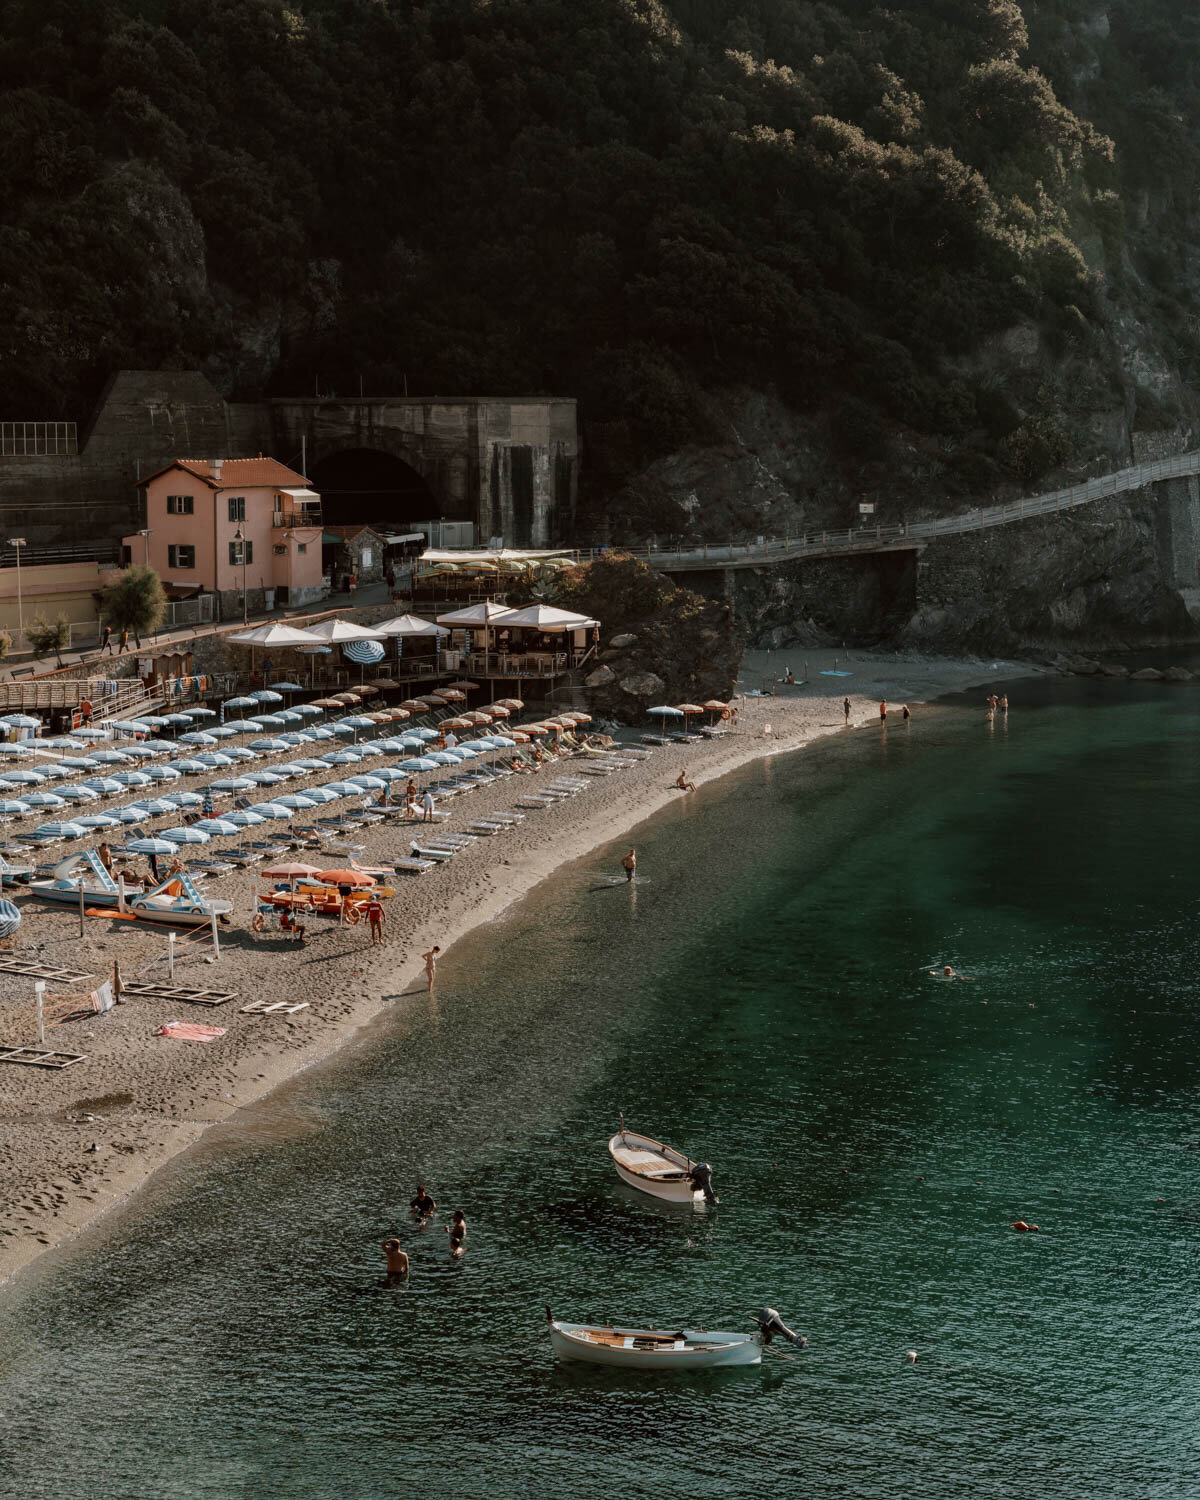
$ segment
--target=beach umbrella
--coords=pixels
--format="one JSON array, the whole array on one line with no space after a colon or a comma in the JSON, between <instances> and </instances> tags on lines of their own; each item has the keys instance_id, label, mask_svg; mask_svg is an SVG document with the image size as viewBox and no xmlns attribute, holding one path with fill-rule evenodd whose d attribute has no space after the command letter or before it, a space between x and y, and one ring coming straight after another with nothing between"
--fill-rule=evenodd
<instances>
[{"instance_id":1,"label":"beach umbrella","mask_svg":"<svg viewBox=\"0 0 1200 1500\"><path fill-rule=\"evenodd\" d=\"M382 753L402 753L407 747L403 739L397 738L380 739L375 742L375 748Z\"/></svg>"},{"instance_id":2,"label":"beach umbrella","mask_svg":"<svg viewBox=\"0 0 1200 1500\"><path fill-rule=\"evenodd\" d=\"M209 727L206 733L211 737L215 739L220 740L236 737L239 731L229 726L222 724L217 724Z\"/></svg>"},{"instance_id":3,"label":"beach umbrella","mask_svg":"<svg viewBox=\"0 0 1200 1500\"><path fill-rule=\"evenodd\" d=\"M462 702L466 701L466 693L459 689L451 687L442 687L437 690L436 696L444 702Z\"/></svg>"},{"instance_id":4,"label":"beach umbrella","mask_svg":"<svg viewBox=\"0 0 1200 1500\"><path fill-rule=\"evenodd\" d=\"M168 855L177 853L179 845L159 837L145 837L133 841L127 846L130 851L150 855Z\"/></svg>"},{"instance_id":5,"label":"beach umbrella","mask_svg":"<svg viewBox=\"0 0 1200 1500\"><path fill-rule=\"evenodd\" d=\"M432 621L426 620L412 614L404 614L383 622L375 628L380 636L388 638L441 636L450 634L449 629L439 626Z\"/></svg>"},{"instance_id":6,"label":"beach umbrella","mask_svg":"<svg viewBox=\"0 0 1200 1500\"><path fill-rule=\"evenodd\" d=\"M139 824L145 819L145 814L139 805L132 805L119 807L112 810L112 815L121 823L125 825Z\"/></svg>"},{"instance_id":7,"label":"beach umbrella","mask_svg":"<svg viewBox=\"0 0 1200 1500\"><path fill-rule=\"evenodd\" d=\"M253 690L249 696L259 703L271 703L283 701L282 695L268 688Z\"/></svg>"},{"instance_id":8,"label":"beach umbrella","mask_svg":"<svg viewBox=\"0 0 1200 1500\"><path fill-rule=\"evenodd\" d=\"M439 769L438 762L428 757L411 758L399 763L398 770L413 773L431 771Z\"/></svg>"},{"instance_id":9,"label":"beach umbrella","mask_svg":"<svg viewBox=\"0 0 1200 1500\"><path fill-rule=\"evenodd\" d=\"M214 781L211 790L225 792L233 792L253 790L256 784L247 777L237 776Z\"/></svg>"},{"instance_id":10,"label":"beach umbrella","mask_svg":"<svg viewBox=\"0 0 1200 1500\"><path fill-rule=\"evenodd\" d=\"M14 799L0 799L0 816L11 817L20 817L26 815L31 809L28 802Z\"/></svg>"},{"instance_id":11,"label":"beach umbrella","mask_svg":"<svg viewBox=\"0 0 1200 1500\"><path fill-rule=\"evenodd\" d=\"M273 738L253 740L250 745L251 749L265 753L274 753L287 750L289 747L286 741Z\"/></svg>"},{"instance_id":12,"label":"beach umbrella","mask_svg":"<svg viewBox=\"0 0 1200 1500\"><path fill-rule=\"evenodd\" d=\"M179 736L179 744L198 745L214 745L218 743L217 739L212 735L203 731L193 731Z\"/></svg>"},{"instance_id":13,"label":"beach umbrella","mask_svg":"<svg viewBox=\"0 0 1200 1500\"><path fill-rule=\"evenodd\" d=\"M59 762L42 762L37 766L48 777L55 779L66 779L77 773L78 767L74 765L66 766Z\"/></svg>"},{"instance_id":14,"label":"beach umbrella","mask_svg":"<svg viewBox=\"0 0 1200 1500\"><path fill-rule=\"evenodd\" d=\"M387 781L372 775L360 775L348 779L349 784L355 786L364 791L387 790Z\"/></svg>"},{"instance_id":15,"label":"beach umbrella","mask_svg":"<svg viewBox=\"0 0 1200 1500\"><path fill-rule=\"evenodd\" d=\"M63 807L67 805L65 801L61 796L52 793L38 791L22 798L31 808L40 808Z\"/></svg>"},{"instance_id":16,"label":"beach umbrella","mask_svg":"<svg viewBox=\"0 0 1200 1500\"><path fill-rule=\"evenodd\" d=\"M152 798L140 803L147 816L156 817L176 813L178 809L174 804L161 798Z\"/></svg>"},{"instance_id":17,"label":"beach umbrella","mask_svg":"<svg viewBox=\"0 0 1200 1500\"><path fill-rule=\"evenodd\" d=\"M320 872L319 867L297 862L269 866L258 873L263 877L270 879L282 879L295 880L319 876Z\"/></svg>"},{"instance_id":18,"label":"beach umbrella","mask_svg":"<svg viewBox=\"0 0 1200 1500\"><path fill-rule=\"evenodd\" d=\"M265 818L280 820L289 819L292 815L292 811L273 802L266 802L261 804L256 804L253 809Z\"/></svg>"},{"instance_id":19,"label":"beach umbrella","mask_svg":"<svg viewBox=\"0 0 1200 1500\"><path fill-rule=\"evenodd\" d=\"M192 717L190 713L181 711L163 716L162 723L168 725L188 725L192 723Z\"/></svg>"},{"instance_id":20,"label":"beach umbrella","mask_svg":"<svg viewBox=\"0 0 1200 1500\"><path fill-rule=\"evenodd\" d=\"M339 750L328 754L322 758L325 763L331 766L335 765L356 763L359 757L347 750Z\"/></svg>"},{"instance_id":21,"label":"beach umbrella","mask_svg":"<svg viewBox=\"0 0 1200 1500\"><path fill-rule=\"evenodd\" d=\"M87 836L87 829L74 822L53 822L41 825L35 829L35 836L64 839L73 838L81 838Z\"/></svg>"},{"instance_id":22,"label":"beach umbrella","mask_svg":"<svg viewBox=\"0 0 1200 1500\"><path fill-rule=\"evenodd\" d=\"M702 706L689 703L684 703L677 706L681 713L686 716L701 714L705 711Z\"/></svg>"},{"instance_id":23,"label":"beach umbrella","mask_svg":"<svg viewBox=\"0 0 1200 1500\"><path fill-rule=\"evenodd\" d=\"M197 758L184 758L171 763L172 767L184 775L201 773L209 769L209 765L204 760Z\"/></svg>"},{"instance_id":24,"label":"beach umbrella","mask_svg":"<svg viewBox=\"0 0 1200 1500\"><path fill-rule=\"evenodd\" d=\"M4 716L3 721L17 728L30 728L35 729L41 727L41 720L32 716L16 713Z\"/></svg>"},{"instance_id":25,"label":"beach umbrella","mask_svg":"<svg viewBox=\"0 0 1200 1500\"><path fill-rule=\"evenodd\" d=\"M277 799L279 805L294 811L308 809L319 805L317 801L301 793L290 793Z\"/></svg>"},{"instance_id":26,"label":"beach umbrella","mask_svg":"<svg viewBox=\"0 0 1200 1500\"><path fill-rule=\"evenodd\" d=\"M375 722L372 718L366 715L360 714L346 717L342 722L354 728L369 728L374 726Z\"/></svg>"},{"instance_id":27,"label":"beach umbrella","mask_svg":"<svg viewBox=\"0 0 1200 1500\"><path fill-rule=\"evenodd\" d=\"M235 760L255 760L259 757L257 753L244 746L227 746L223 753L225 758L224 763L231 763Z\"/></svg>"},{"instance_id":28,"label":"beach umbrella","mask_svg":"<svg viewBox=\"0 0 1200 1500\"><path fill-rule=\"evenodd\" d=\"M324 710L338 709L342 707L341 701L333 698L322 698L324 699L315 700L308 706L318 708Z\"/></svg>"},{"instance_id":29,"label":"beach umbrella","mask_svg":"<svg viewBox=\"0 0 1200 1500\"><path fill-rule=\"evenodd\" d=\"M152 778L144 772L137 770L117 772L112 779L124 788L152 785Z\"/></svg>"},{"instance_id":30,"label":"beach umbrella","mask_svg":"<svg viewBox=\"0 0 1200 1500\"><path fill-rule=\"evenodd\" d=\"M371 777L384 781L386 783L405 779L403 773L392 767L378 767L370 773ZM351 778L356 780L359 778Z\"/></svg>"},{"instance_id":31,"label":"beach umbrella","mask_svg":"<svg viewBox=\"0 0 1200 1500\"><path fill-rule=\"evenodd\" d=\"M119 792L123 790L122 784L110 777L95 777L84 781L81 785L91 788L101 795L107 795Z\"/></svg>"},{"instance_id":32,"label":"beach umbrella","mask_svg":"<svg viewBox=\"0 0 1200 1500\"><path fill-rule=\"evenodd\" d=\"M179 791L163 795L162 800L169 803L178 808L195 807L202 806L203 799L198 793L191 791Z\"/></svg>"},{"instance_id":33,"label":"beach umbrella","mask_svg":"<svg viewBox=\"0 0 1200 1500\"><path fill-rule=\"evenodd\" d=\"M237 708L256 708L258 705L258 701L255 697L245 695L226 699L222 707L226 709Z\"/></svg>"},{"instance_id":34,"label":"beach umbrella","mask_svg":"<svg viewBox=\"0 0 1200 1500\"><path fill-rule=\"evenodd\" d=\"M99 800L99 795L92 788L82 785L59 788L57 795L68 801L85 802Z\"/></svg>"},{"instance_id":35,"label":"beach umbrella","mask_svg":"<svg viewBox=\"0 0 1200 1500\"><path fill-rule=\"evenodd\" d=\"M497 700L497 706L506 708L512 711L519 711L524 709L524 701L514 698L507 698L505 699Z\"/></svg>"},{"instance_id":36,"label":"beach umbrella","mask_svg":"<svg viewBox=\"0 0 1200 1500\"><path fill-rule=\"evenodd\" d=\"M356 870L338 869L328 869L318 871L317 878L332 885L346 885L357 888L367 888L376 884L375 878Z\"/></svg>"},{"instance_id":37,"label":"beach umbrella","mask_svg":"<svg viewBox=\"0 0 1200 1500\"><path fill-rule=\"evenodd\" d=\"M288 681L270 683L268 687L273 690L283 693L298 692L304 690L302 685Z\"/></svg>"},{"instance_id":38,"label":"beach umbrella","mask_svg":"<svg viewBox=\"0 0 1200 1500\"><path fill-rule=\"evenodd\" d=\"M194 706L187 711L192 718L213 718L217 717L217 712L206 706Z\"/></svg>"},{"instance_id":39,"label":"beach umbrella","mask_svg":"<svg viewBox=\"0 0 1200 1500\"><path fill-rule=\"evenodd\" d=\"M295 712L307 717L314 716L320 716L324 711L313 702L296 705Z\"/></svg>"},{"instance_id":40,"label":"beach umbrella","mask_svg":"<svg viewBox=\"0 0 1200 1500\"><path fill-rule=\"evenodd\" d=\"M258 786L267 786L283 784L287 778L272 770L263 769L247 773L246 779Z\"/></svg>"},{"instance_id":41,"label":"beach umbrella","mask_svg":"<svg viewBox=\"0 0 1200 1500\"><path fill-rule=\"evenodd\" d=\"M227 722L224 728L235 734L260 732L261 726L257 719L241 719Z\"/></svg>"},{"instance_id":42,"label":"beach umbrella","mask_svg":"<svg viewBox=\"0 0 1200 1500\"><path fill-rule=\"evenodd\" d=\"M92 726L81 726L70 730L67 732L73 739L91 739L96 740L109 738L110 736L107 730Z\"/></svg>"},{"instance_id":43,"label":"beach umbrella","mask_svg":"<svg viewBox=\"0 0 1200 1500\"><path fill-rule=\"evenodd\" d=\"M326 724L316 726L309 732L314 740L327 740L335 738L335 732L332 727Z\"/></svg>"},{"instance_id":44,"label":"beach umbrella","mask_svg":"<svg viewBox=\"0 0 1200 1500\"><path fill-rule=\"evenodd\" d=\"M328 786L317 786L306 790L305 794L319 804L324 804L338 800L342 794Z\"/></svg>"},{"instance_id":45,"label":"beach umbrella","mask_svg":"<svg viewBox=\"0 0 1200 1500\"><path fill-rule=\"evenodd\" d=\"M683 712L679 708L668 705L659 705L648 709L647 712L653 715L661 715L663 720L661 732L666 733L668 718L684 718Z\"/></svg>"},{"instance_id":46,"label":"beach umbrella","mask_svg":"<svg viewBox=\"0 0 1200 1500\"><path fill-rule=\"evenodd\" d=\"M172 753L176 751L177 747L175 743L160 739L153 739L143 742L143 748L161 752Z\"/></svg>"},{"instance_id":47,"label":"beach umbrella","mask_svg":"<svg viewBox=\"0 0 1200 1500\"><path fill-rule=\"evenodd\" d=\"M21 910L15 903L7 899L0 899L0 939L7 939L13 936L18 930L23 919Z\"/></svg>"},{"instance_id":48,"label":"beach umbrella","mask_svg":"<svg viewBox=\"0 0 1200 1500\"><path fill-rule=\"evenodd\" d=\"M120 750L113 748L106 748L90 752L89 757L93 762L101 764L128 764L133 759L127 750Z\"/></svg>"},{"instance_id":49,"label":"beach umbrella","mask_svg":"<svg viewBox=\"0 0 1200 1500\"><path fill-rule=\"evenodd\" d=\"M316 643L320 639L308 630L293 627L277 621L226 637L229 641L236 644L245 644L253 646L272 647L304 646Z\"/></svg>"},{"instance_id":50,"label":"beach umbrella","mask_svg":"<svg viewBox=\"0 0 1200 1500\"><path fill-rule=\"evenodd\" d=\"M260 824L268 820L261 813L250 809L238 809L223 815L221 821L232 824L236 827L246 827Z\"/></svg>"},{"instance_id":51,"label":"beach umbrella","mask_svg":"<svg viewBox=\"0 0 1200 1500\"><path fill-rule=\"evenodd\" d=\"M223 816L203 819L190 826L207 834L211 837L224 837L238 834L238 825L229 821L228 817Z\"/></svg>"},{"instance_id":52,"label":"beach umbrella","mask_svg":"<svg viewBox=\"0 0 1200 1500\"><path fill-rule=\"evenodd\" d=\"M24 743L5 741L0 743L0 755L15 757L26 756L33 753Z\"/></svg>"},{"instance_id":53,"label":"beach umbrella","mask_svg":"<svg viewBox=\"0 0 1200 1500\"><path fill-rule=\"evenodd\" d=\"M357 789L351 786L348 782L342 781L336 781L325 784L324 791L333 793L335 797L340 798L344 796L353 794Z\"/></svg>"},{"instance_id":54,"label":"beach umbrella","mask_svg":"<svg viewBox=\"0 0 1200 1500\"><path fill-rule=\"evenodd\" d=\"M17 785L32 785L39 784L48 779L44 771L26 768L5 773L0 780L0 784L12 786Z\"/></svg>"},{"instance_id":55,"label":"beach umbrella","mask_svg":"<svg viewBox=\"0 0 1200 1500\"><path fill-rule=\"evenodd\" d=\"M380 662L385 656L385 648L378 640L372 639L349 640L343 647L343 654L349 660L363 666Z\"/></svg>"},{"instance_id":56,"label":"beach umbrella","mask_svg":"<svg viewBox=\"0 0 1200 1500\"><path fill-rule=\"evenodd\" d=\"M78 751L81 747L78 741L66 735L47 738L39 738L35 742L38 749L49 749Z\"/></svg>"},{"instance_id":57,"label":"beach umbrella","mask_svg":"<svg viewBox=\"0 0 1200 1500\"><path fill-rule=\"evenodd\" d=\"M323 771L327 769L327 763L323 760L310 757L297 760L293 763L299 770L307 772L314 771Z\"/></svg>"},{"instance_id":58,"label":"beach umbrella","mask_svg":"<svg viewBox=\"0 0 1200 1500\"><path fill-rule=\"evenodd\" d=\"M120 826L120 820L109 813L96 812L83 815L75 819L79 826L92 830L103 829Z\"/></svg>"},{"instance_id":59,"label":"beach umbrella","mask_svg":"<svg viewBox=\"0 0 1200 1500\"><path fill-rule=\"evenodd\" d=\"M257 725L261 728L279 728L286 727L289 721L281 714L261 714L255 716Z\"/></svg>"},{"instance_id":60,"label":"beach umbrella","mask_svg":"<svg viewBox=\"0 0 1200 1500\"><path fill-rule=\"evenodd\" d=\"M310 628L310 635L322 644L331 645L341 645L351 642L377 641L382 637L379 629L359 625L339 618L329 618Z\"/></svg>"},{"instance_id":61,"label":"beach umbrella","mask_svg":"<svg viewBox=\"0 0 1200 1500\"><path fill-rule=\"evenodd\" d=\"M424 742L435 740L441 737L438 731L429 727L419 726L414 728L410 731L411 735L419 739Z\"/></svg>"},{"instance_id":62,"label":"beach umbrella","mask_svg":"<svg viewBox=\"0 0 1200 1500\"><path fill-rule=\"evenodd\" d=\"M125 747L125 753L136 760L142 761L156 758L161 752L143 743L131 744Z\"/></svg>"},{"instance_id":63,"label":"beach umbrella","mask_svg":"<svg viewBox=\"0 0 1200 1500\"><path fill-rule=\"evenodd\" d=\"M223 751L204 751L196 757L197 761L206 769L229 766L233 764L230 754Z\"/></svg>"},{"instance_id":64,"label":"beach umbrella","mask_svg":"<svg viewBox=\"0 0 1200 1500\"><path fill-rule=\"evenodd\" d=\"M203 844L209 842L211 835L195 825L162 830L161 837L181 845L188 844Z\"/></svg>"},{"instance_id":65,"label":"beach umbrella","mask_svg":"<svg viewBox=\"0 0 1200 1500\"><path fill-rule=\"evenodd\" d=\"M278 711L274 716L287 723L298 723L303 722L303 716L293 709L289 708Z\"/></svg>"},{"instance_id":66,"label":"beach umbrella","mask_svg":"<svg viewBox=\"0 0 1200 1500\"><path fill-rule=\"evenodd\" d=\"M146 733L151 727L149 721L139 719L124 721L110 721L107 727L113 730L129 733Z\"/></svg>"},{"instance_id":67,"label":"beach umbrella","mask_svg":"<svg viewBox=\"0 0 1200 1500\"><path fill-rule=\"evenodd\" d=\"M307 743L311 743L313 738L307 731L290 731L277 737L291 748Z\"/></svg>"}]
</instances>

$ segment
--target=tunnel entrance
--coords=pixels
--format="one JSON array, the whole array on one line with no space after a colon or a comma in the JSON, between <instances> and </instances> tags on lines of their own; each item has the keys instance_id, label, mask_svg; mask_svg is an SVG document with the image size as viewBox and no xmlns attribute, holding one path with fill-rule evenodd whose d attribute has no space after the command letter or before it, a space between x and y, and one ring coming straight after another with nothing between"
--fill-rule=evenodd
<instances>
[{"instance_id":1,"label":"tunnel entrance","mask_svg":"<svg viewBox=\"0 0 1200 1500\"><path fill-rule=\"evenodd\" d=\"M351 449L332 454L311 465L309 477L321 497L325 523L332 525L367 525L384 532L408 529L411 523L438 517L442 508L424 479L410 465L390 454L375 449Z\"/></svg>"}]
</instances>

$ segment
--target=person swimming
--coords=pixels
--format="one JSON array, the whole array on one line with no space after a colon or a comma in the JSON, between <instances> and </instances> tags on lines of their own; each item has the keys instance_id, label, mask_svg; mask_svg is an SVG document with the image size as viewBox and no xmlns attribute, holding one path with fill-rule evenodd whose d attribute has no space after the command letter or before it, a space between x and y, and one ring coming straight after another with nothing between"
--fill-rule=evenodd
<instances>
[{"instance_id":1,"label":"person swimming","mask_svg":"<svg viewBox=\"0 0 1200 1500\"><path fill-rule=\"evenodd\" d=\"M455 1210L452 1217L452 1223L444 1226L450 1237L449 1242L450 1256L455 1259L460 1258L465 1254L466 1246L466 1223L464 1213L460 1210Z\"/></svg>"},{"instance_id":2,"label":"person swimming","mask_svg":"<svg viewBox=\"0 0 1200 1500\"><path fill-rule=\"evenodd\" d=\"M429 1194L423 1184L419 1183L417 1187L416 1195L410 1202L410 1208L413 1218L419 1220L428 1220L436 1211L436 1203Z\"/></svg>"},{"instance_id":3,"label":"person swimming","mask_svg":"<svg viewBox=\"0 0 1200 1500\"><path fill-rule=\"evenodd\" d=\"M400 1239L393 1237L388 1237L380 1244L385 1254L388 1278L404 1277L409 1274L410 1264L408 1255L401 1246Z\"/></svg>"},{"instance_id":4,"label":"person swimming","mask_svg":"<svg viewBox=\"0 0 1200 1500\"><path fill-rule=\"evenodd\" d=\"M975 976L968 976L960 973L954 970L951 965L948 964L943 966L940 972L936 969L932 969L928 971L930 976L950 980L961 980L973 982Z\"/></svg>"}]
</instances>

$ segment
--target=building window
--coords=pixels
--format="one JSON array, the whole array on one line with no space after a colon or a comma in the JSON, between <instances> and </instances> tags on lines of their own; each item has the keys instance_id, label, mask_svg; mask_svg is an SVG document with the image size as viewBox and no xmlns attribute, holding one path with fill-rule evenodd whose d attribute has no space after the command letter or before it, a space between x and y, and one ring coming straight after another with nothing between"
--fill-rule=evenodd
<instances>
[{"instance_id":1,"label":"building window","mask_svg":"<svg viewBox=\"0 0 1200 1500\"><path fill-rule=\"evenodd\" d=\"M307 550L307 544L301 543L297 543L297 552L301 555L306 554Z\"/></svg>"},{"instance_id":2,"label":"building window","mask_svg":"<svg viewBox=\"0 0 1200 1500\"><path fill-rule=\"evenodd\" d=\"M190 495L168 495L167 500L167 514L190 515L194 513L194 498Z\"/></svg>"},{"instance_id":3,"label":"building window","mask_svg":"<svg viewBox=\"0 0 1200 1500\"><path fill-rule=\"evenodd\" d=\"M168 566L173 569L195 569L195 547L191 545L183 545L169 544L168 549Z\"/></svg>"},{"instance_id":4,"label":"building window","mask_svg":"<svg viewBox=\"0 0 1200 1500\"><path fill-rule=\"evenodd\" d=\"M245 498L230 496L228 500L228 519L232 522L244 521L246 517Z\"/></svg>"},{"instance_id":5,"label":"building window","mask_svg":"<svg viewBox=\"0 0 1200 1500\"><path fill-rule=\"evenodd\" d=\"M231 566L240 566L244 563L249 564L253 562L253 543L250 539L243 542L230 541L229 546L229 562ZM243 546L245 550L244 559L242 553Z\"/></svg>"}]
</instances>

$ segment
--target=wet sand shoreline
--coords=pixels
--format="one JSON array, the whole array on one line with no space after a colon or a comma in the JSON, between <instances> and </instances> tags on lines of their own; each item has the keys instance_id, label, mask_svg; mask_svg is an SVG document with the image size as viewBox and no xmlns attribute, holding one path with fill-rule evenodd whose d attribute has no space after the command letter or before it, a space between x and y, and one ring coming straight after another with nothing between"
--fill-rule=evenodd
<instances>
[{"instance_id":1,"label":"wet sand shoreline","mask_svg":"<svg viewBox=\"0 0 1200 1500\"><path fill-rule=\"evenodd\" d=\"M330 1055L399 1003L413 1004L425 988L420 953L435 942L444 950L478 924L494 919L563 864L622 835L683 795L671 785L682 767L701 786L763 756L792 751L842 730L841 698L851 697L851 728L878 727L878 699L917 704L946 693L1039 670L1025 663L935 659L812 650L750 654L743 667L744 687L808 660L811 682L744 701L736 731L711 743L658 748L648 761L593 781L578 795L543 811L530 810L518 829L481 840L448 864L419 877L396 876L397 895L386 903L385 945L372 950L365 924L344 929L324 920L310 924L310 942L300 950L274 930L256 936L247 927L252 871L204 882L204 892L235 901L235 918L216 963L194 958L178 963L177 983L236 990L238 999L211 1009L146 998L130 999L106 1015L70 1023L48 1033L47 1045L88 1053L87 1060L62 1072L0 1066L0 1283L115 1209L159 1167L219 1124L236 1132L235 1112ZM127 978L166 951L165 936L104 919L90 920L81 939L73 911L22 902L25 919L16 945L22 955L90 972L100 983L117 957ZM0 974L0 1041L32 1043L32 981ZM454 801L449 831L486 812L505 809L539 784L536 778L515 776ZM358 832L364 863L407 851L411 825L391 822ZM173 1019L229 1028L226 1034L206 1046L154 1036L157 1027ZM296 1014L241 1014L240 1005L256 997L309 1002ZM849 677L821 676L836 660Z\"/></svg>"}]
</instances>

